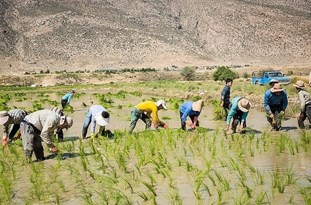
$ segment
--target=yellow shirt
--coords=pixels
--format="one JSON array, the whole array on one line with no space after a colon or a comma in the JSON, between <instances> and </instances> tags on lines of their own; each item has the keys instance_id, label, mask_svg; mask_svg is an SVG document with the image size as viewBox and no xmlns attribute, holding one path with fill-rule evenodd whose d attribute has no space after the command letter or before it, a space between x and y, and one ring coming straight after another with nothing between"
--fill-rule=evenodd
<instances>
[{"instance_id":1,"label":"yellow shirt","mask_svg":"<svg viewBox=\"0 0 311 205\"><path fill-rule=\"evenodd\" d=\"M152 120L154 124L161 124L163 123L159 120L158 115L158 107L157 107L155 102L150 101L147 101L140 103L135 107L139 110L146 113L147 115L147 116L151 117ZM152 113L152 117L151 115Z\"/></svg>"}]
</instances>

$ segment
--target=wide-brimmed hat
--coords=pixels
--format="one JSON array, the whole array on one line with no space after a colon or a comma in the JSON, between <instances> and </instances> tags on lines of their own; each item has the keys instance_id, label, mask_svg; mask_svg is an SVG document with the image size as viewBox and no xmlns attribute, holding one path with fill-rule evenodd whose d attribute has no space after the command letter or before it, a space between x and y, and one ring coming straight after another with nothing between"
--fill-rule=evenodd
<instances>
[{"instance_id":1,"label":"wide-brimmed hat","mask_svg":"<svg viewBox=\"0 0 311 205\"><path fill-rule=\"evenodd\" d=\"M158 100L156 103L156 104L158 108L161 104L163 108L163 109L167 110L166 103L164 100Z\"/></svg>"},{"instance_id":2,"label":"wide-brimmed hat","mask_svg":"<svg viewBox=\"0 0 311 205\"><path fill-rule=\"evenodd\" d=\"M201 112L202 109L204 105L204 101L203 100L199 100L195 102L192 104L192 110L196 111Z\"/></svg>"},{"instance_id":3,"label":"wide-brimmed hat","mask_svg":"<svg viewBox=\"0 0 311 205\"><path fill-rule=\"evenodd\" d=\"M101 126L105 126L109 124L110 115L109 114L107 111L103 111L99 113L95 116L95 121Z\"/></svg>"},{"instance_id":4,"label":"wide-brimmed hat","mask_svg":"<svg viewBox=\"0 0 311 205\"><path fill-rule=\"evenodd\" d=\"M275 79L271 79L269 82L270 85L274 83L279 83L279 81Z\"/></svg>"},{"instance_id":5,"label":"wide-brimmed hat","mask_svg":"<svg viewBox=\"0 0 311 205\"><path fill-rule=\"evenodd\" d=\"M73 124L73 119L70 117L65 116L61 116L60 123L61 126L65 124L66 122L67 126L67 129L71 127Z\"/></svg>"},{"instance_id":6,"label":"wide-brimmed hat","mask_svg":"<svg viewBox=\"0 0 311 205\"><path fill-rule=\"evenodd\" d=\"M303 81L299 80L296 82L297 83L292 85L297 88L304 89L305 87L305 83Z\"/></svg>"},{"instance_id":7,"label":"wide-brimmed hat","mask_svg":"<svg viewBox=\"0 0 311 205\"><path fill-rule=\"evenodd\" d=\"M280 83L275 83L274 85L270 90L272 93L279 92L283 91L282 86Z\"/></svg>"},{"instance_id":8,"label":"wide-brimmed hat","mask_svg":"<svg viewBox=\"0 0 311 205\"><path fill-rule=\"evenodd\" d=\"M252 105L251 105L250 101L246 98L243 97L239 99L237 105L238 103L238 108L243 112L248 112Z\"/></svg>"},{"instance_id":9,"label":"wide-brimmed hat","mask_svg":"<svg viewBox=\"0 0 311 205\"><path fill-rule=\"evenodd\" d=\"M0 111L0 123L1 125L5 124L8 120L9 119L9 115L7 111Z\"/></svg>"}]
</instances>

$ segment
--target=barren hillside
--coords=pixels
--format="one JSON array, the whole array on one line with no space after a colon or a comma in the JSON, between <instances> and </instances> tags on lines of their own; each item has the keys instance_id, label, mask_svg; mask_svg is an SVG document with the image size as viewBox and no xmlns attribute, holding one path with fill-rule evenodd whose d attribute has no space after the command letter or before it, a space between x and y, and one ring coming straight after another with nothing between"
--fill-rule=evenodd
<instances>
[{"instance_id":1,"label":"barren hillside","mask_svg":"<svg viewBox=\"0 0 311 205\"><path fill-rule=\"evenodd\" d=\"M19 71L48 69L52 70L59 69L75 70L82 69L94 69L110 67L150 67L161 68L174 65L180 66L193 65L199 66L223 64L255 65L268 66L311 66L311 1L301 0L185 0L31 0L1 0L0 5L0 72L8 74Z\"/></svg>"}]
</instances>

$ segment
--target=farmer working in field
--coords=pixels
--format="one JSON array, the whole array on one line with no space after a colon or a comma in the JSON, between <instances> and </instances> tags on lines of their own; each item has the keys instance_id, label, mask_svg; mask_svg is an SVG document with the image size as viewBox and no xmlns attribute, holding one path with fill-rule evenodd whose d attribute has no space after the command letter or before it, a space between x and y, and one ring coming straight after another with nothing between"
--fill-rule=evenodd
<instances>
[{"instance_id":1,"label":"farmer working in field","mask_svg":"<svg viewBox=\"0 0 311 205\"><path fill-rule=\"evenodd\" d=\"M3 145L7 145L9 141L11 141L14 137L15 135L18 131L19 130L21 121L24 119L27 114L27 112L23 110L19 109L12 109L14 110L6 111L1 111L0 114L0 124L3 125L4 125L3 130L2 146ZM13 125L10 131L9 133L10 124L11 125Z\"/></svg>"},{"instance_id":2,"label":"farmer working in field","mask_svg":"<svg viewBox=\"0 0 311 205\"><path fill-rule=\"evenodd\" d=\"M301 110L300 114L298 118L298 125L300 129L304 129L305 128L304 123L305 119L308 118L310 125L311 123L311 100L310 95L305 89L305 83L302 81L298 80L294 86L296 89L298 93L298 99L300 102L300 110Z\"/></svg>"},{"instance_id":3,"label":"farmer working in field","mask_svg":"<svg viewBox=\"0 0 311 205\"><path fill-rule=\"evenodd\" d=\"M281 126L281 119L284 115L288 104L287 96L286 92L282 89L282 87L280 83L276 83L273 87L266 92L264 96L264 102L263 102L265 110L266 110L267 118L268 121L272 127L272 130L276 130L276 131L280 130Z\"/></svg>"},{"instance_id":4,"label":"farmer working in field","mask_svg":"<svg viewBox=\"0 0 311 205\"><path fill-rule=\"evenodd\" d=\"M239 130L242 134L243 133L245 128L246 128L246 119L248 115L249 111L250 107L251 109L251 104L249 100L247 98L243 97L236 97L232 99L232 105L228 114L226 122L227 124L227 134L231 134L236 132L238 126L239 126Z\"/></svg>"},{"instance_id":5,"label":"farmer working in field","mask_svg":"<svg viewBox=\"0 0 311 205\"><path fill-rule=\"evenodd\" d=\"M158 100L157 102L147 101L140 103L134 107L131 111L131 121L129 131L131 134L136 125L138 120L141 119L146 125L145 129L149 129L151 126L151 119L153 123L155 128L162 127L167 128L168 126L163 122L159 120L158 115L158 111L162 109L167 109L166 104L164 100Z\"/></svg>"},{"instance_id":6,"label":"farmer working in field","mask_svg":"<svg viewBox=\"0 0 311 205\"><path fill-rule=\"evenodd\" d=\"M183 130L186 130L186 125L187 123L189 127L190 125L191 130L193 130L200 125L199 124L198 118L201 112L204 105L204 101L203 100L199 100L195 102L193 102L189 101L182 104L179 109L180 113L181 127ZM192 122L188 121L187 120L188 115L190 117L191 121Z\"/></svg>"},{"instance_id":7,"label":"farmer working in field","mask_svg":"<svg viewBox=\"0 0 311 205\"><path fill-rule=\"evenodd\" d=\"M71 91L64 95L61 100L62 109L64 110L66 106L70 104L70 101L75 93L74 89L73 91L72 89Z\"/></svg>"},{"instance_id":8,"label":"farmer working in field","mask_svg":"<svg viewBox=\"0 0 311 205\"><path fill-rule=\"evenodd\" d=\"M87 131L90 124L91 126L91 138L93 138L97 135L95 133L96 123L100 126L99 130L98 134L99 133L103 136L105 136L105 126L109 124L110 116L110 115L106 109L100 105L92 105L89 109L85 117L83 125L82 134L82 138L85 139L90 137L87 137Z\"/></svg>"},{"instance_id":9,"label":"farmer working in field","mask_svg":"<svg viewBox=\"0 0 311 205\"><path fill-rule=\"evenodd\" d=\"M228 112L230 108L230 91L233 81L233 80L228 78L228 80L227 78L225 82L227 83L226 84L221 93L221 105L224 109L225 113L225 120L226 120L228 113Z\"/></svg>"},{"instance_id":10,"label":"farmer working in field","mask_svg":"<svg viewBox=\"0 0 311 205\"><path fill-rule=\"evenodd\" d=\"M50 150L51 153L56 153L60 150L53 144L52 139L53 134L55 129L60 128L64 128L68 129L72 126L73 122L72 118L64 116L61 116L55 112L50 110L40 110L26 116L22 121L20 125L20 131L21 131L24 153L26 157L26 161L31 162L32 153L34 152L37 160L41 161L45 159L44 155L44 151L41 140L45 142Z\"/></svg>"}]
</instances>

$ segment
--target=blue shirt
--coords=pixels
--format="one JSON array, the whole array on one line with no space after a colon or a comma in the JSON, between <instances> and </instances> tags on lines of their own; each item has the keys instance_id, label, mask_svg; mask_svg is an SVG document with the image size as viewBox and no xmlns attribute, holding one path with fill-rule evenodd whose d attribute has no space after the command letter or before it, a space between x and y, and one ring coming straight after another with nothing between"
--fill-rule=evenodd
<instances>
[{"instance_id":1,"label":"blue shirt","mask_svg":"<svg viewBox=\"0 0 311 205\"><path fill-rule=\"evenodd\" d=\"M229 126L231 120L238 110L239 112L240 110L238 106L238 100L242 98L243 97L236 97L232 99L232 105L229 111L226 122ZM249 112L243 112L241 119L242 122L245 122Z\"/></svg>"},{"instance_id":2,"label":"blue shirt","mask_svg":"<svg viewBox=\"0 0 311 205\"><path fill-rule=\"evenodd\" d=\"M68 104L69 103L73 95L73 93L69 93L65 94L62 98L62 100L67 100Z\"/></svg>"},{"instance_id":3,"label":"blue shirt","mask_svg":"<svg viewBox=\"0 0 311 205\"><path fill-rule=\"evenodd\" d=\"M264 107L267 113L270 114L271 114L271 106L281 106L281 107L284 112L288 104L287 95L285 91L282 91L280 95L277 95L271 92L270 88L269 90L266 91L264 97Z\"/></svg>"},{"instance_id":4,"label":"blue shirt","mask_svg":"<svg viewBox=\"0 0 311 205\"><path fill-rule=\"evenodd\" d=\"M200 112L192 110L192 106L193 102L189 101L188 102L184 102L180 107L179 109L182 114L183 112L182 118L181 116L181 121L184 122L186 122L187 116L192 115L194 115L198 117L200 114Z\"/></svg>"},{"instance_id":5,"label":"blue shirt","mask_svg":"<svg viewBox=\"0 0 311 205\"><path fill-rule=\"evenodd\" d=\"M221 93L221 101L228 102L230 101L230 86L228 86L226 85L223 89Z\"/></svg>"}]
</instances>

